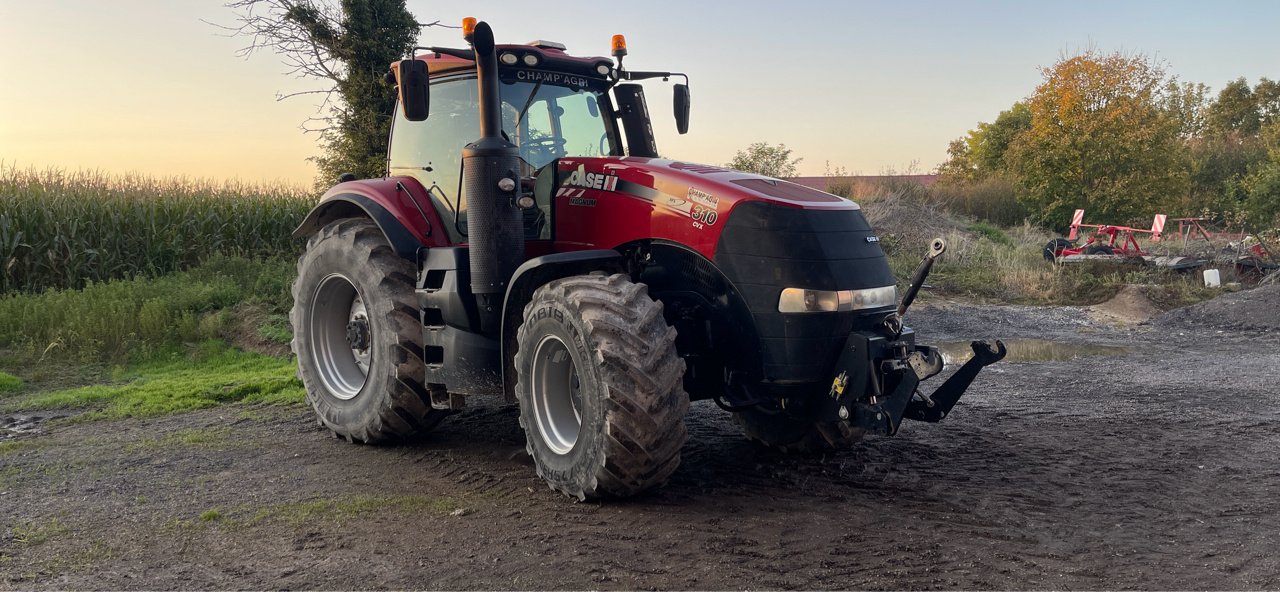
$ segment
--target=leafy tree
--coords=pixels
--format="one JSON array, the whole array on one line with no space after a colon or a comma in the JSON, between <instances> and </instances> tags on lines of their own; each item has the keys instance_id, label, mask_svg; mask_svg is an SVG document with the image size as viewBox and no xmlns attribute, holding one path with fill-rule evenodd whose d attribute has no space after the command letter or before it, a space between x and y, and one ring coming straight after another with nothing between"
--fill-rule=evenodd
<instances>
[{"instance_id":1,"label":"leafy tree","mask_svg":"<svg viewBox=\"0 0 1280 592\"><path fill-rule=\"evenodd\" d=\"M1177 211L1189 215L1204 215L1217 216L1237 211L1244 194L1241 184L1243 180L1256 165L1266 159L1266 151L1255 138L1241 138L1238 134L1207 133L1203 136L1188 139L1190 188L1187 198L1180 203Z\"/></svg>"},{"instance_id":2,"label":"leafy tree","mask_svg":"<svg viewBox=\"0 0 1280 592\"><path fill-rule=\"evenodd\" d=\"M975 166L987 176L1003 172L1006 168L1005 156L1013 142L1023 133L1031 128L1032 118L1029 106L1024 102L1017 102L1009 110L1001 112L993 123L981 123L968 139Z\"/></svg>"},{"instance_id":3,"label":"leafy tree","mask_svg":"<svg viewBox=\"0 0 1280 592\"><path fill-rule=\"evenodd\" d=\"M1003 157L1022 189L1019 198L1034 219L1062 227L1074 208L1086 208L1103 220L1136 221L1158 210L1172 198L1187 194L1186 151L1179 137L1181 122L1164 109L1168 79L1159 65L1144 57L1101 53L1091 50L1043 69L1044 79L1027 102L1032 124L1015 138Z\"/></svg>"},{"instance_id":4,"label":"leafy tree","mask_svg":"<svg viewBox=\"0 0 1280 592\"><path fill-rule=\"evenodd\" d=\"M1246 215L1249 221L1256 225L1273 227L1280 226L1280 119L1275 119L1260 130L1259 146L1266 152L1267 157L1251 169L1248 175L1243 178L1240 184L1244 195L1243 204Z\"/></svg>"},{"instance_id":5,"label":"leafy tree","mask_svg":"<svg viewBox=\"0 0 1280 592\"><path fill-rule=\"evenodd\" d=\"M1164 107L1179 123L1180 136L1184 138L1192 138L1200 136L1205 132L1207 124L1206 120L1207 116L1209 87L1202 83L1186 83L1180 84L1175 81L1169 81L1165 89L1165 103Z\"/></svg>"},{"instance_id":6,"label":"leafy tree","mask_svg":"<svg viewBox=\"0 0 1280 592\"><path fill-rule=\"evenodd\" d=\"M253 39L240 53L247 56L260 49L269 49L280 55L292 74L325 82L322 88L295 94L320 95L324 99L318 115L303 125L305 131L319 132L324 154L313 159L319 170L317 186L330 186L341 173L349 172L363 178L378 177L384 174L387 141L396 98L395 90L384 78L390 63L410 53L423 26L439 26L439 21L421 25L407 9L404 0L339 0L336 5L327 0L236 0L225 5L236 11L239 25L221 28Z\"/></svg>"},{"instance_id":7,"label":"leafy tree","mask_svg":"<svg viewBox=\"0 0 1280 592\"><path fill-rule=\"evenodd\" d=\"M1220 91L1216 100L1208 109L1207 122L1213 130L1219 132L1236 132L1243 135L1257 134L1261 126L1261 116L1257 100L1247 81L1242 77L1230 82Z\"/></svg>"},{"instance_id":8,"label":"leafy tree","mask_svg":"<svg viewBox=\"0 0 1280 592\"><path fill-rule=\"evenodd\" d=\"M975 180L978 174L977 168L973 161L970 146L965 137L961 137L953 140L949 143L947 151L948 157L935 171L939 178L939 183L950 184L957 184Z\"/></svg>"},{"instance_id":9,"label":"leafy tree","mask_svg":"<svg viewBox=\"0 0 1280 592\"><path fill-rule=\"evenodd\" d=\"M739 150L731 161L725 167L775 178L786 178L795 177L797 173L797 165L801 162L802 158L791 159L792 150L781 144L774 146L764 142L758 142L750 145L744 150Z\"/></svg>"},{"instance_id":10,"label":"leafy tree","mask_svg":"<svg viewBox=\"0 0 1280 592\"><path fill-rule=\"evenodd\" d=\"M1270 80L1262 77L1254 88L1253 93L1258 106L1262 127L1280 120L1280 82Z\"/></svg>"},{"instance_id":11,"label":"leafy tree","mask_svg":"<svg viewBox=\"0 0 1280 592\"><path fill-rule=\"evenodd\" d=\"M1004 174L1007 169L1005 155L1013 141L1022 133L1031 127L1031 113L1026 102L1017 102L1008 110L1002 111L992 123L981 122L965 136L952 141L948 149L949 160L939 167L938 174L946 181L974 181Z\"/></svg>"},{"instance_id":12,"label":"leafy tree","mask_svg":"<svg viewBox=\"0 0 1280 592\"><path fill-rule=\"evenodd\" d=\"M1265 204L1271 191L1270 176L1264 169L1268 161L1267 148L1263 137L1274 121L1280 121L1280 85L1263 77L1252 89L1243 77L1227 84L1205 108L1205 124L1199 134L1187 140L1191 156L1191 192L1182 210L1191 213L1230 217L1239 214L1256 223L1270 223Z\"/></svg>"}]
</instances>

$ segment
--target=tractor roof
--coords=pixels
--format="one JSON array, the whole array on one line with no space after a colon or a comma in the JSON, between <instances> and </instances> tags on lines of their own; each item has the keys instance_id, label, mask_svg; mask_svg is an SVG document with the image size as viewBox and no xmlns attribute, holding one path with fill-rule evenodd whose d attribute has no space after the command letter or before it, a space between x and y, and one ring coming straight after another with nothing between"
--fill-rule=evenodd
<instances>
[{"instance_id":1,"label":"tractor roof","mask_svg":"<svg viewBox=\"0 0 1280 592\"><path fill-rule=\"evenodd\" d=\"M513 53L522 61L521 66L525 55L534 54L539 58L537 67L553 70L567 70L585 73L592 72L597 65L604 63L612 68L613 60L607 57L577 57L566 54L560 45L547 42L535 41L528 45L505 44L496 46L498 54ZM432 52L414 56L427 63L429 73L433 76L461 70L474 70L474 61L444 54L437 54Z\"/></svg>"}]
</instances>

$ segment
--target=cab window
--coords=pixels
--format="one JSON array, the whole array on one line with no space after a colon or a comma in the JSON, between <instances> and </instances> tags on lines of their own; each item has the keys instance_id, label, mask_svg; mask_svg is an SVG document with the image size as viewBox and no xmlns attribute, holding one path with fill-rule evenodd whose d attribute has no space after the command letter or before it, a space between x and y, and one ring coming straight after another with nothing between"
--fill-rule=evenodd
<instances>
[{"instance_id":1,"label":"cab window","mask_svg":"<svg viewBox=\"0 0 1280 592\"><path fill-rule=\"evenodd\" d=\"M430 191L433 203L446 225L451 242L462 242L465 230L465 218L454 224L455 213L465 212L466 203L459 186L462 151L465 146L479 137L478 90L474 77L432 81L430 115L426 120L419 122L408 121L397 107L389 151L389 167L391 174L413 176Z\"/></svg>"}]
</instances>

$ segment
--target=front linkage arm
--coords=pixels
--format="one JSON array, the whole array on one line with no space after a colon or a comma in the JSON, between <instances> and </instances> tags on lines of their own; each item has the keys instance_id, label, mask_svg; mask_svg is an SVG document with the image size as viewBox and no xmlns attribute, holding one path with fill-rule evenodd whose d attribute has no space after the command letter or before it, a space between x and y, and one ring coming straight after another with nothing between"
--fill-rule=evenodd
<instances>
[{"instance_id":1,"label":"front linkage arm","mask_svg":"<svg viewBox=\"0 0 1280 592\"><path fill-rule=\"evenodd\" d=\"M1004 358L1007 352L1005 345L1000 340L974 341L970 344L975 355L964 364L937 389L928 397L910 401L903 416L909 419L928 422L937 422L944 419L976 377L981 369L997 362Z\"/></svg>"}]
</instances>

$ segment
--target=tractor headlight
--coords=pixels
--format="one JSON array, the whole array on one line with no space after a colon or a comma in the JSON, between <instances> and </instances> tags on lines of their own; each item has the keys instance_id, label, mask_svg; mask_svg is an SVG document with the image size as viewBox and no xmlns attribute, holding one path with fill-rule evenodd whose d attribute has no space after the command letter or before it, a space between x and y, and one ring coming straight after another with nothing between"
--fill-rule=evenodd
<instances>
[{"instance_id":1,"label":"tractor headlight","mask_svg":"<svg viewBox=\"0 0 1280 592\"><path fill-rule=\"evenodd\" d=\"M787 288L782 291L778 306L779 312L788 313L849 311L885 307L895 305L897 298L895 285L882 287L857 290L827 291L796 288Z\"/></svg>"}]
</instances>

